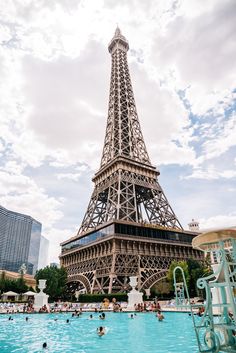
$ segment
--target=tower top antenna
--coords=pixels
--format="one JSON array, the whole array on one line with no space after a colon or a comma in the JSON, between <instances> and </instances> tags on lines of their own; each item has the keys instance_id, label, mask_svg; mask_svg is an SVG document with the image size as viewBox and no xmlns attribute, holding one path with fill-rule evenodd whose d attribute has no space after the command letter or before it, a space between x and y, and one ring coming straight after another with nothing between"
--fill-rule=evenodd
<instances>
[{"instance_id":1,"label":"tower top antenna","mask_svg":"<svg viewBox=\"0 0 236 353\"><path fill-rule=\"evenodd\" d=\"M119 27L117 23L117 26L113 37L110 43L109 44L108 48L110 53L114 53L112 52L118 47L123 50L127 52L129 48L129 45L127 39L123 36Z\"/></svg>"}]
</instances>

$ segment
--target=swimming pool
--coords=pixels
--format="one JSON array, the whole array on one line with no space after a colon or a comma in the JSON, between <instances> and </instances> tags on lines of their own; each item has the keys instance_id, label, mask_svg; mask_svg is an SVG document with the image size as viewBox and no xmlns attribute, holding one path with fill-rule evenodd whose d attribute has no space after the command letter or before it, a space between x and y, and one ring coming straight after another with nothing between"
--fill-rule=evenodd
<instances>
[{"instance_id":1,"label":"swimming pool","mask_svg":"<svg viewBox=\"0 0 236 353\"><path fill-rule=\"evenodd\" d=\"M192 320L187 313L164 313L165 319L161 322L155 317L155 313L138 313L134 319L130 319L130 314L126 313L106 313L106 318L104 321L99 319L99 313L92 313L94 319L88 320L90 313L84 313L79 317L72 317L71 313L49 314L19 314L11 315L12 321L8 321L9 315L0 315L0 353L34 353L38 352L55 353L119 353L151 353L155 352L166 353L194 353L198 352L197 344L192 324ZM100 326L105 326L107 333L101 337L97 336L96 328ZM42 348L43 342L47 342L47 350ZM27 315L29 318L28 323L25 319ZM70 323L65 323L68 318Z\"/></svg>"}]
</instances>

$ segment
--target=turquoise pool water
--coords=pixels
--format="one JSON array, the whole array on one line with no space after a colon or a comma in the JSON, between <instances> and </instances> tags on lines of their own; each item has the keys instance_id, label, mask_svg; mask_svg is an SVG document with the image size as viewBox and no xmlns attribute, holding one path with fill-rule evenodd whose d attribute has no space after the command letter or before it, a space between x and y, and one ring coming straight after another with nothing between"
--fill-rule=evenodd
<instances>
[{"instance_id":1,"label":"turquoise pool water","mask_svg":"<svg viewBox=\"0 0 236 353\"><path fill-rule=\"evenodd\" d=\"M99 313L92 313L94 319L88 320L90 313L84 313L79 317L71 317L71 313L53 314L34 314L30 315L20 314L11 315L13 321L8 321L9 315L0 315L0 353L34 353L39 352L50 353L116 353L152 353L156 352L165 353L194 353L198 352L196 340L191 318L185 313L171 313L164 313L165 318L163 322L159 322L154 313L137 313L136 319L130 319L128 313L106 313L106 318L104 321L99 319ZM107 331L106 335L99 337L96 333L97 326L105 326ZM43 342L47 342L48 347L45 351L42 347ZM29 319L27 323L25 319L27 315ZM65 323L68 318L71 323ZM53 320L57 317L57 321Z\"/></svg>"}]
</instances>

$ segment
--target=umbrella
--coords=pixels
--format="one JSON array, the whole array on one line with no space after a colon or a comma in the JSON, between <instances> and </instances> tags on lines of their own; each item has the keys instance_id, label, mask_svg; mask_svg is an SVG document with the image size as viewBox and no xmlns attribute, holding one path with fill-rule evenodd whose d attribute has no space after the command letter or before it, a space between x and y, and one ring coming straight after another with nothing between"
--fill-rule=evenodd
<instances>
[{"instance_id":1,"label":"umbrella","mask_svg":"<svg viewBox=\"0 0 236 353\"><path fill-rule=\"evenodd\" d=\"M24 293L23 294L23 295L28 296L34 296L36 293L32 291L28 291Z\"/></svg>"},{"instance_id":2,"label":"umbrella","mask_svg":"<svg viewBox=\"0 0 236 353\"><path fill-rule=\"evenodd\" d=\"M15 296L20 295L18 293L11 291L9 291L4 293L1 295L10 296Z\"/></svg>"}]
</instances>

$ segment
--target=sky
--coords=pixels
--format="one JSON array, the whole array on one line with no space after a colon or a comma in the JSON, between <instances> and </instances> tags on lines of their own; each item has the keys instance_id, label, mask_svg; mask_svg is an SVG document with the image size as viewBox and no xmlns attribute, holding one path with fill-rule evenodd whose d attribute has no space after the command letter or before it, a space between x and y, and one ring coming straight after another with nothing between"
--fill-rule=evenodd
<instances>
[{"instance_id":1,"label":"sky","mask_svg":"<svg viewBox=\"0 0 236 353\"><path fill-rule=\"evenodd\" d=\"M192 218L200 222L200 229L236 226L236 59L236 0L132 0L128 1L102 0L1 0L0 13L0 204L8 209L29 215L42 223L44 236L50 240L50 261L59 262L60 243L77 233L86 210L93 188L92 177L99 167L104 139L108 106L111 60L107 45L114 34L117 24L129 42L128 60L138 114L147 149L152 162L160 171L159 181L181 224L186 230Z\"/></svg>"}]
</instances>

